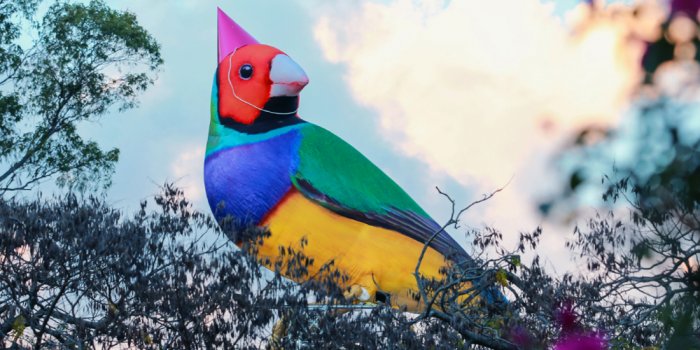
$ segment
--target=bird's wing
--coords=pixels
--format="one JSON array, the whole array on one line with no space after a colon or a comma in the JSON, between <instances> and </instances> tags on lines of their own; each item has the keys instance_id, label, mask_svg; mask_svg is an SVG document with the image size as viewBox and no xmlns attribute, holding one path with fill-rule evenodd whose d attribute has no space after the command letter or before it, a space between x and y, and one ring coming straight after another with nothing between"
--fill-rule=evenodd
<instances>
[{"instance_id":1,"label":"bird's wing","mask_svg":"<svg viewBox=\"0 0 700 350\"><path fill-rule=\"evenodd\" d=\"M307 124L301 130L302 135L298 155L298 165L291 175L294 186L306 197L326 208L340 215L372 225L394 230L423 243L427 242L441 227L402 189L389 177L353 147L327 130L312 124ZM431 243L432 247L445 256L461 261L468 258L467 253L443 230Z\"/></svg>"}]
</instances>

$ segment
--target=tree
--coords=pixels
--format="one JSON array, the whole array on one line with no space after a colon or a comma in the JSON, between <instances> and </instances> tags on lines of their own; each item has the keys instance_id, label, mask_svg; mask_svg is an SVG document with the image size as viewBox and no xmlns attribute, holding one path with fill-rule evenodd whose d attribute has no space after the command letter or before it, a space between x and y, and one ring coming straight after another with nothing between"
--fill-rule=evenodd
<instances>
[{"instance_id":1,"label":"tree","mask_svg":"<svg viewBox=\"0 0 700 350\"><path fill-rule=\"evenodd\" d=\"M60 185L78 188L97 183L106 184L120 153L115 149L104 151L93 141L83 139L75 130L79 122L100 118L114 110L124 110L134 106L138 94L146 89L153 81L152 73L162 62L157 42L140 26L133 14L110 9L101 1L94 0L85 5L59 1L52 3L41 20L33 20L40 0L9 0L0 4L0 138L0 195L10 192L30 189L42 180L58 177ZM18 43L21 35L33 35L37 37L30 47L24 47ZM34 31L22 31L28 27Z\"/></svg>"},{"instance_id":2,"label":"tree","mask_svg":"<svg viewBox=\"0 0 700 350\"><path fill-rule=\"evenodd\" d=\"M4 201L0 208L0 344L12 348L118 348L126 345L142 348L200 348L204 343L208 346L231 347L237 344L236 335L246 336L245 341L261 336L260 326L268 323L272 315L270 303L275 301L273 282L261 290L254 290L255 281L262 278L260 270L253 266L254 262L234 246L220 231L210 236L216 225L207 215L192 212L181 192L166 186L161 195L155 198L158 210L149 212L145 201L138 213L129 219L96 198L78 199L73 195L47 200L40 198L30 202ZM239 312L252 307L261 308L258 312Z\"/></svg>"},{"instance_id":3,"label":"tree","mask_svg":"<svg viewBox=\"0 0 700 350\"><path fill-rule=\"evenodd\" d=\"M413 322L405 315L388 307L374 307L360 314L334 312L347 304L337 286L343 277L329 262L324 268L325 273L299 285L283 278L281 272L300 278L308 278L307 267L314 261L290 247L285 247L285 258L275 261L275 273L264 273L255 257L256 246L267 235L266 231L252 228L244 232L222 230L210 215L194 211L181 192L167 184L155 199L156 209L152 211L145 201L136 215L128 217L96 198L81 199L71 195L50 199L0 201L0 348L115 348L134 347L147 349L258 348L266 344L288 348L326 347L330 344L352 348L381 347L421 348L427 346L452 349L459 339L451 329L429 320L424 323L425 332L417 333L407 326ZM284 336L277 338L271 337L273 322L283 318ZM237 240L249 241L238 250L232 242ZM309 305L308 299L323 300L323 304Z\"/></svg>"},{"instance_id":4,"label":"tree","mask_svg":"<svg viewBox=\"0 0 700 350\"><path fill-rule=\"evenodd\" d=\"M340 288L345 276L326 261L320 275L308 278L308 266L318 263L303 254L304 241L299 248L279 247L286 253L271 264L275 267L270 274L261 269L256 247L267 235L267 231L253 228L242 232L229 230L231 221L214 222L209 215L194 211L180 191L167 184L155 199L155 211L145 201L137 213L129 217L96 198L80 199L73 195L50 199L2 201L0 212L0 344L12 348L121 348L128 346L143 348L306 348L331 346L349 348L425 348L544 349L567 339L611 342L618 349L665 344L688 335L688 329L664 322L697 307L697 270L678 276L677 269L657 275L619 241L633 242L620 227L637 227L640 234L647 232L641 222L610 226L604 219L592 220L589 233L580 229L569 247L588 260L592 274L553 276L535 259L521 262L521 255L537 250L541 231L521 235L520 245L512 252L501 247L501 232L491 229L473 231L474 245L479 252L494 251L495 255L475 254L475 264L448 268L443 279L429 280L418 275L421 287L416 296L426 305L423 312L415 316L385 305L349 305ZM633 289L646 290L648 283L666 283L671 295L685 295L683 303L661 303L629 293ZM496 284L508 292L508 304L487 304L478 294ZM237 241L248 242L239 249L232 243ZM282 275L307 282L293 283ZM450 224L459 223L458 216Z\"/></svg>"}]
</instances>

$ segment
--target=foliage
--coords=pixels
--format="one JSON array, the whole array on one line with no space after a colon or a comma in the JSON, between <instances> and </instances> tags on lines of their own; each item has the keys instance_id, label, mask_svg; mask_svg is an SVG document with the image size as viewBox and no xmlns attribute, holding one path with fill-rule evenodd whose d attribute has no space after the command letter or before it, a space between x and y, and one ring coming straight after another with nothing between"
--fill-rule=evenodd
<instances>
[{"instance_id":1,"label":"foliage","mask_svg":"<svg viewBox=\"0 0 700 350\"><path fill-rule=\"evenodd\" d=\"M298 278L307 278L307 268L313 261L291 247L285 247L285 258L275 261L276 273L264 273L255 257L256 247L266 235L265 231L252 228L245 232L222 231L209 215L195 212L179 190L167 185L155 199L155 211L145 201L134 217L127 217L101 200L91 197L82 199L72 195L47 200L42 198L27 202L16 200L0 203L0 345L12 348L120 348L127 346L142 348L257 348L265 344L293 348L334 345L355 348L429 347L452 348L461 340L453 331L433 321L424 322L419 333L407 326L413 323L409 316L387 307L378 307L359 314L332 311L347 304L336 286L344 277L329 264L324 269L325 273L305 283L295 284L281 276L280 271ZM280 316L283 320L278 327L284 327L283 336L271 337L273 324ZM232 242L240 239L252 243L239 250ZM308 306L308 299L324 300L321 307Z\"/></svg>"},{"instance_id":2,"label":"foliage","mask_svg":"<svg viewBox=\"0 0 700 350\"><path fill-rule=\"evenodd\" d=\"M612 215L592 219L586 230L580 228L568 246L587 262L590 273L557 277L549 274L536 258L523 262L521 257L539 249L540 230L522 234L517 249L510 251L501 247L501 233L492 229L472 231L473 245L482 252L495 251L495 257L477 253L472 264L448 267L442 280L428 280L417 274L421 288L416 297L426 306L420 315L405 314L386 305L351 305L343 296L344 275L327 262L319 275L309 278L308 266L318 263L303 254L304 240L294 247L282 247L284 256L272 262L274 272L265 272L259 266L266 258L255 254L267 231L252 228L243 232L230 231L230 221L215 223L209 215L194 211L180 191L167 184L155 199L155 211L145 201L138 212L129 218L99 199L71 196L48 199L2 201L0 210L0 344L16 348L121 348L128 346L143 348L306 348L334 346L348 348L441 348L546 349L552 346L609 341L615 350L692 341L697 331L699 296L698 269L683 270L683 261L672 254L671 236L681 231L652 231L654 224L637 214L638 222L611 221ZM508 303L486 303L485 294L498 283L508 294ZM654 252L648 254L628 247L644 242ZM678 262L667 269L658 259ZM294 283L282 277L283 273L304 283ZM666 293L643 295L652 288ZM238 249L232 241L249 242ZM664 229L686 227L675 223ZM697 228L687 238L697 237Z\"/></svg>"},{"instance_id":3,"label":"foliage","mask_svg":"<svg viewBox=\"0 0 700 350\"><path fill-rule=\"evenodd\" d=\"M40 181L58 176L60 185L79 188L102 182L106 184L120 153L115 149L103 151L96 142L83 139L77 132L77 125L83 121L93 121L115 109L122 110L133 107L139 94L153 82L151 73L162 63L158 44L138 23L134 14L109 9L102 1L94 0L86 4L56 1L51 4L41 20L34 20L39 0L10 0L0 3L0 142L0 195L7 192L30 189ZM29 47L19 44L23 36L37 36Z\"/></svg>"},{"instance_id":4,"label":"foliage","mask_svg":"<svg viewBox=\"0 0 700 350\"><path fill-rule=\"evenodd\" d=\"M260 328L273 318L272 308L277 304L276 290L285 286L278 277L263 288L254 282L261 278L260 270L218 230L208 215L193 212L181 192L166 186L161 194L155 198L157 210L149 212L147 203L143 203L139 212L128 218L96 198L79 199L72 195L46 200L41 198L30 202L3 202L0 208L0 246L4 248L0 255L0 338L21 347L111 348L127 345L143 348L195 348L197 343L229 348L241 342L254 343ZM22 318L26 327L24 335L17 330L16 320Z\"/></svg>"},{"instance_id":5,"label":"foliage","mask_svg":"<svg viewBox=\"0 0 700 350\"><path fill-rule=\"evenodd\" d=\"M697 281L700 270L697 265L700 252L700 224L697 205L689 208L684 191L667 193L665 205L658 207L649 207L646 203L651 194L644 193L649 187L632 185L628 178L612 183L603 198L611 201L623 200L632 208L628 219L619 219L613 212L589 220L585 228L576 229L575 238L567 244L583 258L591 274L589 278L599 289L600 316L607 319L608 328L622 339L627 339L632 343L647 345L664 344L669 347L681 337L686 338L682 341L689 349L700 340L700 285Z\"/></svg>"}]
</instances>

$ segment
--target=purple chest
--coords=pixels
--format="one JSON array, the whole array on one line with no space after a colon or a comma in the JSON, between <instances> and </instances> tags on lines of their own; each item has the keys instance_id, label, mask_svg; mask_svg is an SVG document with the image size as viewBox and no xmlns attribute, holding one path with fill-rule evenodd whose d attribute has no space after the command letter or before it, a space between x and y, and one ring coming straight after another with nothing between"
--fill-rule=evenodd
<instances>
[{"instance_id":1,"label":"purple chest","mask_svg":"<svg viewBox=\"0 0 700 350\"><path fill-rule=\"evenodd\" d=\"M229 215L233 217L239 229L251 224L258 224L279 202L292 186L290 176L294 172L297 162L296 151L298 147L298 133L290 132L267 140L224 149L207 156L204 167L204 180L208 201L211 209L217 219L221 219Z\"/></svg>"}]
</instances>

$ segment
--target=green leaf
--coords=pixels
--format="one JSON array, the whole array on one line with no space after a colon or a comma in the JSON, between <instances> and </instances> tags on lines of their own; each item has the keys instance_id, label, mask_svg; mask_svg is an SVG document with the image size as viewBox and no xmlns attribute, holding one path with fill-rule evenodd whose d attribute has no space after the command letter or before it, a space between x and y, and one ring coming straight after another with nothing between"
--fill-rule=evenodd
<instances>
[{"instance_id":1,"label":"green leaf","mask_svg":"<svg viewBox=\"0 0 700 350\"><path fill-rule=\"evenodd\" d=\"M12 329L15 334L14 337L15 341L16 340L22 336L26 327L26 320L24 316L22 315L18 315L14 320L12 324Z\"/></svg>"},{"instance_id":2,"label":"green leaf","mask_svg":"<svg viewBox=\"0 0 700 350\"><path fill-rule=\"evenodd\" d=\"M520 256L512 256L510 260L511 260L510 263L515 267L520 267L521 263L521 261Z\"/></svg>"},{"instance_id":3,"label":"green leaf","mask_svg":"<svg viewBox=\"0 0 700 350\"><path fill-rule=\"evenodd\" d=\"M501 286L506 287L508 284L507 274L505 270L503 269L499 269L499 271L497 271L495 276L496 280Z\"/></svg>"}]
</instances>

